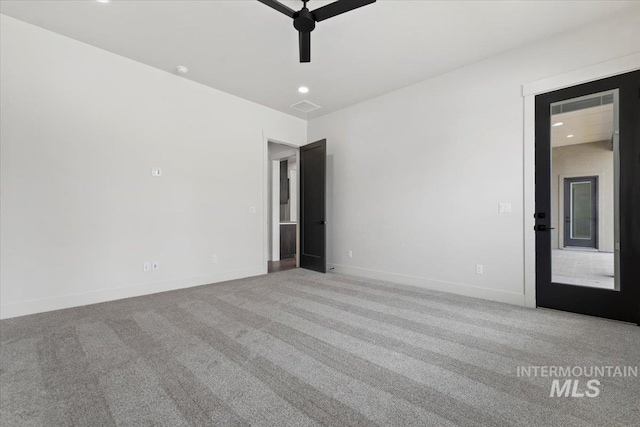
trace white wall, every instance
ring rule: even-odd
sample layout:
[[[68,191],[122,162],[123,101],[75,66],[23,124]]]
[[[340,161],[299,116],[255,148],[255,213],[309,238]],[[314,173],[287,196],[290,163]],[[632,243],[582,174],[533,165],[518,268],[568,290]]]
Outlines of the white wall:
[[[640,15],[637,8],[635,13],[630,13],[509,52],[308,122],[308,142],[328,138],[328,260],[336,270],[524,305],[524,242],[523,207],[524,115],[522,84],[571,71],[640,51]],[[512,202],[512,214],[498,214],[498,202]],[[484,264],[484,275],[475,274],[475,264]],[[353,250],[353,258],[348,257],[348,250]]]
[[[268,208],[266,139],[296,144],[328,137],[328,258],[337,270],[522,304],[523,280],[523,108],[520,85],[640,51],[640,14],[633,13],[525,47],[472,65],[309,122],[307,135],[305,122],[227,94],[4,16],[1,20],[1,162],[0,317],[8,317],[264,273],[268,238],[264,210]],[[161,270],[143,274],[143,261],[160,261]],[[497,204],[504,201],[513,203],[513,214],[497,214]],[[162,167],[163,178],[151,178],[151,167]],[[475,275],[475,263],[485,264],[485,275]],[[250,205],[258,207],[255,215],[248,214]],[[217,254],[220,262],[212,264],[211,255]]]
[[[264,226],[263,215],[266,186],[266,138],[302,145],[307,135],[304,121],[2,15],[1,23],[1,257],[0,316],[8,317],[264,273]],[[144,273],[142,269],[144,261],[159,261],[161,270]],[[163,177],[152,178],[151,168],[162,167]],[[249,207],[256,206],[256,214],[249,214]],[[211,262],[214,254],[218,255],[218,264]]]

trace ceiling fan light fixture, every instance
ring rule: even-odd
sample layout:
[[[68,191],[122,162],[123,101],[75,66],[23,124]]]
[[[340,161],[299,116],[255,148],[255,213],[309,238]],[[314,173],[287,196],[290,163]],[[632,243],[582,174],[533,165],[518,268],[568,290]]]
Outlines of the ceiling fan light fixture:
[[[311,32],[316,28],[316,23],[376,2],[378,0],[338,0],[311,11],[307,7],[308,0],[302,0],[303,6],[301,10],[297,11],[285,5],[277,0],[257,0],[260,2],[285,15],[293,19],[293,24],[299,35],[299,49],[300,63],[309,63],[311,55]]]

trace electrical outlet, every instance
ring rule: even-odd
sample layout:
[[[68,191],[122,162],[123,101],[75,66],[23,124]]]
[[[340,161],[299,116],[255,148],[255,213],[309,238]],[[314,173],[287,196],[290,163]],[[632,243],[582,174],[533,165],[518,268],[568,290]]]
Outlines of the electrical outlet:
[[[249,213],[252,214],[256,214],[256,208],[255,206],[251,206],[250,208],[249,206]]]
[[[144,272],[148,272],[151,271],[151,263],[149,262],[145,262],[143,265],[143,270]]]
[[[159,261],[158,263],[157,261],[152,263],[152,268],[155,272],[155,270],[159,270]]]
[[[213,263],[217,263],[218,261],[218,257],[217,255],[213,255],[212,257],[212,261]]]
[[[160,168],[152,168],[152,176],[157,177],[158,177],[162,176],[162,172]]]
[[[351,250],[349,250],[348,253],[349,258],[353,258],[353,251]]]
[[[483,265],[481,264],[477,264],[476,267],[476,274],[482,275],[483,273]]]

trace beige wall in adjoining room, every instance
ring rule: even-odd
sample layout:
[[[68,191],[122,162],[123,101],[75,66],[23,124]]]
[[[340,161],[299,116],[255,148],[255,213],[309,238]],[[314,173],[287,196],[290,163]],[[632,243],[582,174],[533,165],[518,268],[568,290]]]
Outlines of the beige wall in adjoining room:
[[[613,168],[613,152],[609,140],[591,143],[581,144],[552,148],[552,227],[554,227],[552,241],[552,247],[556,249],[564,247],[564,182],[564,178],[592,176],[598,176],[598,249],[603,252],[614,252],[614,191]]]

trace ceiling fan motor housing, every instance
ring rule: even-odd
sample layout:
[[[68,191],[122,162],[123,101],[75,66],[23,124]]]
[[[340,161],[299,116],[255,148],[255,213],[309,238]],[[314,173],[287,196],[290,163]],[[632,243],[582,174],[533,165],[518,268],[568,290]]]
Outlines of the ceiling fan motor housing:
[[[316,23],[315,19],[312,13],[311,13],[306,7],[294,14],[294,27],[300,32],[309,33],[315,29]]]
[[[311,38],[311,32],[315,29],[316,23],[376,2],[376,0],[336,0],[311,12],[307,7],[308,0],[302,0],[303,4],[303,8],[299,11],[294,10],[277,0],[257,0],[260,2],[293,19],[294,27],[298,32],[300,61],[302,63],[306,63],[310,62]]]

